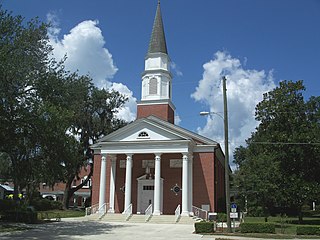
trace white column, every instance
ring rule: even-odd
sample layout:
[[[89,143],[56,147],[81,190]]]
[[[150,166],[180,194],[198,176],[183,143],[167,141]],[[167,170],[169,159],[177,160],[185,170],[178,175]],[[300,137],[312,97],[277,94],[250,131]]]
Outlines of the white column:
[[[105,203],[105,199],[106,183],[106,159],[107,157],[104,153],[101,158],[101,165],[100,180],[99,197],[99,205],[100,213],[103,214],[104,214],[104,209],[102,209],[102,208]]]
[[[153,215],[160,215],[161,213],[161,154],[155,154],[155,171],[154,190],[154,208]]]
[[[193,214],[192,210],[193,200],[193,157],[194,156],[190,155],[189,164],[189,195],[188,200],[189,206],[189,210],[191,217]]]
[[[125,188],[125,201],[124,210],[126,210],[131,203],[131,195],[132,175],[132,154],[127,154],[126,163],[126,171]]]
[[[189,216],[189,206],[188,201],[189,193],[188,195],[189,190],[188,183],[189,183],[188,174],[188,165],[189,167],[188,160],[188,154],[183,154],[183,158],[182,175],[182,211],[181,215],[184,216]]]
[[[115,212],[114,207],[115,209],[115,188],[116,170],[116,156],[112,156],[111,159],[110,177],[110,187],[109,204],[109,208],[108,212],[110,213],[114,213]]]

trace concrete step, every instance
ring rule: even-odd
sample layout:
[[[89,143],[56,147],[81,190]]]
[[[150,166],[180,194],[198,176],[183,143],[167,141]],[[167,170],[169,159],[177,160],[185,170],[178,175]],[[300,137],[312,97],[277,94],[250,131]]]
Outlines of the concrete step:
[[[112,213],[107,213],[102,219],[101,217],[101,221],[112,222],[125,222],[125,215],[118,213],[119,214],[115,213],[116,214]]]
[[[154,223],[169,224],[173,224],[177,223],[175,221],[175,215],[154,215],[154,217],[153,215],[149,221],[150,223]]]
[[[143,223],[147,222],[145,220],[146,216],[144,215],[137,214],[133,214],[129,220],[130,223]]]
[[[198,221],[201,221],[201,219],[193,217],[183,216],[181,216],[178,222],[178,224],[191,224],[191,225]]]

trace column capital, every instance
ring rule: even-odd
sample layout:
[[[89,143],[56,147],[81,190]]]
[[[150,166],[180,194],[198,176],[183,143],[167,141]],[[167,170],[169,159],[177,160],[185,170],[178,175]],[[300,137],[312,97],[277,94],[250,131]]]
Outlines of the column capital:
[[[102,155],[101,158],[102,161],[106,161],[107,159],[107,154],[100,154]]]
[[[127,158],[128,160],[128,158],[132,159],[133,154],[129,153],[130,154],[126,154]]]
[[[155,156],[155,161],[160,161],[161,159],[161,153],[156,153]]]
[[[112,161],[115,161],[117,157],[116,155],[109,155],[109,159]]]

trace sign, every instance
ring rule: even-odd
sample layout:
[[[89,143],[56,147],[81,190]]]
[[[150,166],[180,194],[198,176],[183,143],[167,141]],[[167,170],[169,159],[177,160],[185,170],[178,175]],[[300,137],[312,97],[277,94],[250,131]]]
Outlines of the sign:
[[[235,203],[232,203],[231,206],[231,208],[235,208],[236,210],[237,206]]]
[[[236,212],[231,212],[230,214],[230,218],[232,218],[233,219],[238,218],[238,213]]]

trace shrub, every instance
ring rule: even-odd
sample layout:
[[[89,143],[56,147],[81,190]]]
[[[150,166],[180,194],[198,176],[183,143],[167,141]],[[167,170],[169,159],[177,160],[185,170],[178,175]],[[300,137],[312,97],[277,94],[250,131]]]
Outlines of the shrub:
[[[15,211],[9,211],[5,212],[3,216],[2,215],[1,220],[3,220],[11,222],[18,222],[29,223],[33,223],[37,222],[37,213],[32,211],[24,210],[17,210]]]
[[[207,222],[204,221],[200,222],[196,222],[195,225],[195,232],[198,233],[213,233],[214,231],[214,223],[212,222]]]
[[[18,205],[17,205],[16,201],[10,200],[4,199],[6,200],[0,200],[0,212],[6,212],[6,211],[15,209]]]
[[[275,224],[269,223],[241,223],[240,225],[240,229],[241,233],[275,233]]]
[[[217,221],[220,222],[226,222],[227,220],[227,214],[225,213],[217,213]]]
[[[44,211],[49,210],[62,209],[62,203],[58,201],[55,201],[47,199],[41,198],[43,199],[37,199],[31,202],[31,205],[38,211]]]
[[[297,226],[297,235],[319,235],[320,237],[320,226]]]

